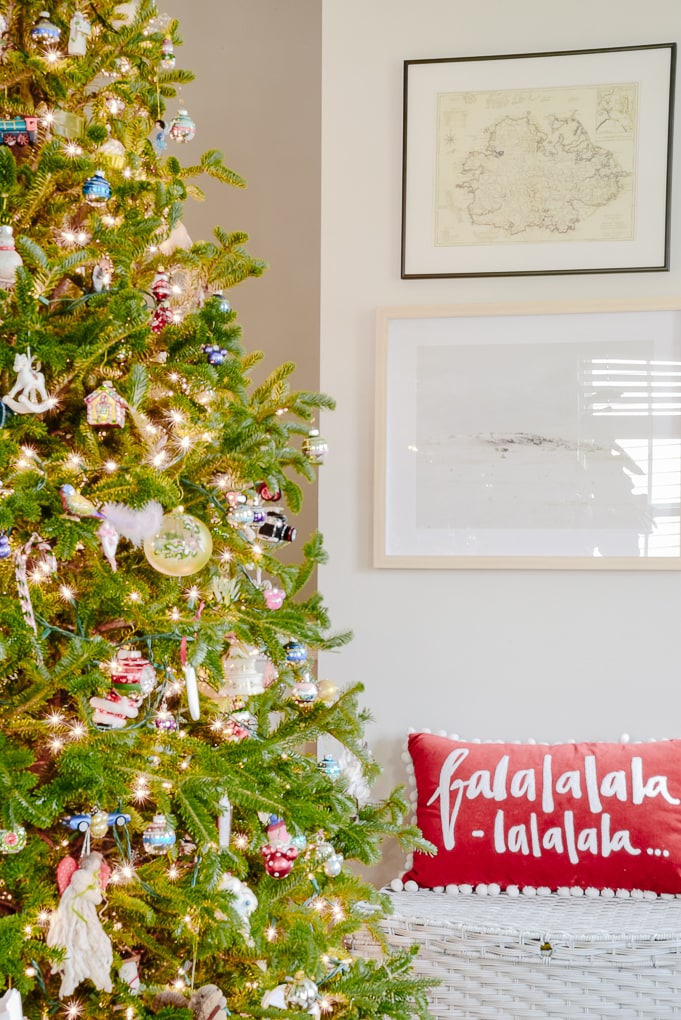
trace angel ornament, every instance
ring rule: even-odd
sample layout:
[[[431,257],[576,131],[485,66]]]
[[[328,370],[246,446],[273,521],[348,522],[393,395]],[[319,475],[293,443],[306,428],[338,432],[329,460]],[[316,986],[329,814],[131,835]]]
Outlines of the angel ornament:
[[[14,360],[13,369],[17,374],[17,378],[9,393],[2,397],[3,402],[17,414],[24,414],[31,413],[40,414],[53,408],[56,403],[55,399],[48,396],[46,389],[44,376],[40,369],[40,362],[33,366],[33,357],[29,349],[24,353],[17,353]]]
[[[92,852],[82,859],[79,866],[75,867],[68,883],[62,888],[60,904],[52,916],[46,942],[48,946],[66,949],[65,958],[52,966],[52,973],[59,973],[62,978],[59,994],[60,998],[71,995],[81,982],[88,979],[101,991],[112,992],[113,987],[110,973],[113,961],[111,941],[102,926],[97,913],[97,907],[102,901],[109,869],[100,853]]]

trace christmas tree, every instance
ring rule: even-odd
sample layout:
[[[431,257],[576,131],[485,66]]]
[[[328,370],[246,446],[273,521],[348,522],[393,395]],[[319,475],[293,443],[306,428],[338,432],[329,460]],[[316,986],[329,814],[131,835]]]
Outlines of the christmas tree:
[[[265,268],[245,250],[246,235],[217,228],[211,242],[192,243],[182,223],[184,202],[200,196],[200,175],[243,186],[216,150],[185,166],[181,158],[196,129],[179,91],[193,76],[177,67],[178,25],[147,0],[133,3],[59,1],[47,11],[33,0],[0,1],[2,111],[0,157],[0,429],[0,698],[0,988],[2,1017],[106,1017],[217,1020],[229,1015],[370,1018],[426,1016],[425,983],[412,976],[409,952],[370,962],[352,953],[353,934],[366,926],[377,935],[387,900],[349,864],[377,862],[383,837],[397,834],[406,849],[421,844],[416,830],[403,827],[401,796],[373,802],[368,791],[378,771],[362,738],[367,714],[359,707],[360,685],[344,691],[315,675],[315,651],[343,646],[349,635],[332,633],[325,604],[309,583],[324,555],[320,534],[297,540],[293,519],[327,449],[314,424],[330,398],[291,387],[292,364],[279,365],[256,385],[251,376],[262,355],[245,352],[226,290]]]

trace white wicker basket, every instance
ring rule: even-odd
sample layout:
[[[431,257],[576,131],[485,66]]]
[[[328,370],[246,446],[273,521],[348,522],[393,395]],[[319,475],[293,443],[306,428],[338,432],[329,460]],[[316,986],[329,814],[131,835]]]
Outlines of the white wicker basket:
[[[476,1020],[574,1020],[580,1018],[631,1020],[643,1017],[654,1020],[681,1016],[681,899],[618,899],[548,896],[456,896],[424,891],[389,893],[395,912],[381,923],[391,947],[404,949],[416,943],[420,948],[414,967],[417,974],[441,980],[430,994],[431,1009],[437,1018],[467,1017]],[[379,957],[380,949],[367,935],[355,940],[355,952],[368,957]]]

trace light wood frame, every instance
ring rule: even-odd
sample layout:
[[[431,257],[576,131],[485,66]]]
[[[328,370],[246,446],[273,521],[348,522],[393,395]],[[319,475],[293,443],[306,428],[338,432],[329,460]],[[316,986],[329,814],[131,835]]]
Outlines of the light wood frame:
[[[681,506],[681,370],[672,383],[661,383],[673,392],[667,401],[659,390],[654,362],[665,361],[681,367],[681,296],[635,300],[536,303],[526,304],[468,304],[452,306],[381,308],[377,314],[374,513],[374,566],[384,568],[487,569],[681,569],[681,525],[678,520]],[[416,384],[426,393],[421,399],[429,421],[437,417],[438,400],[436,390],[445,386],[446,372],[453,381],[458,349],[469,365],[494,364],[488,355],[497,353],[509,372],[509,406],[515,395],[520,421],[519,430],[504,428],[496,434],[494,424],[466,435],[465,427],[470,415],[485,414],[484,406],[463,417],[464,432],[453,440],[474,444],[473,457],[479,456],[499,474],[500,434],[505,441],[507,432],[518,445],[512,446],[509,462],[522,460],[522,443],[530,443],[524,423],[527,416],[531,421],[534,396],[545,398],[538,387],[530,390],[530,400],[525,399],[528,378],[523,366],[531,366],[529,375],[556,360],[578,360],[570,344],[602,344],[609,345],[610,373],[605,381],[601,379],[604,369],[593,369],[604,360],[589,356],[599,349],[582,351],[580,365],[586,366],[588,399],[594,401],[592,394],[594,372],[601,372],[597,378],[604,387],[620,386],[624,352],[651,352],[637,363],[644,366],[635,384],[649,394],[641,410],[632,411],[624,396],[616,398],[624,402],[599,410],[598,400],[575,414],[576,432],[565,443],[559,438],[543,440],[544,466],[562,443],[563,462],[557,457],[552,466],[567,464],[571,455],[581,462],[597,461],[596,469],[606,472],[603,480],[612,485],[613,457],[625,456],[617,463],[618,473],[632,463],[627,450],[643,448],[648,441],[657,452],[643,469],[652,481],[645,500],[622,493],[614,509],[623,517],[639,511],[642,503],[654,503],[653,482],[660,492],[657,463],[664,457],[668,492],[665,497],[670,533],[668,553],[661,538],[643,540],[645,552],[605,555],[598,546],[590,555],[579,555],[570,547],[583,539],[581,523],[573,537],[568,529],[556,529],[565,534],[565,549],[528,553],[527,546],[545,535],[541,528],[531,526],[506,533],[506,529],[479,530],[477,541],[484,531],[482,547],[492,534],[503,549],[492,554],[449,548],[449,539],[440,541],[441,528],[420,529],[410,521],[417,516],[417,467],[404,469],[404,454],[395,455],[395,447],[401,443],[401,450],[409,449],[409,435],[417,436]],[[422,379],[415,377],[413,350],[401,354],[410,347],[416,349],[451,349],[444,356],[446,364],[443,374],[431,367]],[[632,523],[611,529],[592,529],[604,546],[632,540]],[[618,434],[632,431],[634,418],[646,419],[643,439],[626,438],[623,451]],[[455,486],[458,467],[456,455],[448,452],[446,464]],[[610,448],[597,436],[611,424],[619,430],[613,436]],[[575,438],[584,424],[597,432],[596,439]],[[473,392],[458,401],[462,408],[469,399],[471,408],[481,395]],[[433,492],[441,492],[432,476],[436,469],[428,467],[426,475]],[[599,339],[572,338],[576,331],[586,329],[586,337],[596,332]],[[579,395],[585,389],[569,377],[567,381]],[[515,480],[515,489],[505,489],[524,496],[524,487]],[[562,509],[577,502],[572,489]],[[546,347],[553,342],[561,345],[550,356]],[[470,331],[472,341],[461,342],[464,329]],[[487,344],[494,344],[494,351],[479,351]],[[475,484],[468,486],[475,506]],[[553,529],[545,529],[548,548]],[[427,501],[428,483],[420,493]],[[415,453],[419,444],[415,438],[411,445]],[[611,415],[612,422],[595,421]],[[461,395],[461,382],[457,377],[456,387]],[[509,411],[509,422],[513,425],[513,410]],[[627,472],[627,488],[633,476]],[[475,366],[470,372],[475,385]],[[637,475],[641,465],[635,461]],[[622,488],[620,473],[617,485]],[[528,343],[536,345],[530,352]],[[442,356],[437,352],[429,358]]]

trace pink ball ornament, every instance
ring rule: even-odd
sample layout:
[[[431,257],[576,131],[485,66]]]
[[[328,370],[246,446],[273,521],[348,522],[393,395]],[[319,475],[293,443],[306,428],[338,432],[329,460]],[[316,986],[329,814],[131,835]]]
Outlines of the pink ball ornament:
[[[285,596],[285,592],[279,588],[269,587],[264,590],[264,598],[268,609],[273,610],[277,610],[282,607]]]
[[[300,707],[309,707],[317,701],[319,694],[317,684],[312,680],[303,680],[294,684],[291,690],[291,697]]]

